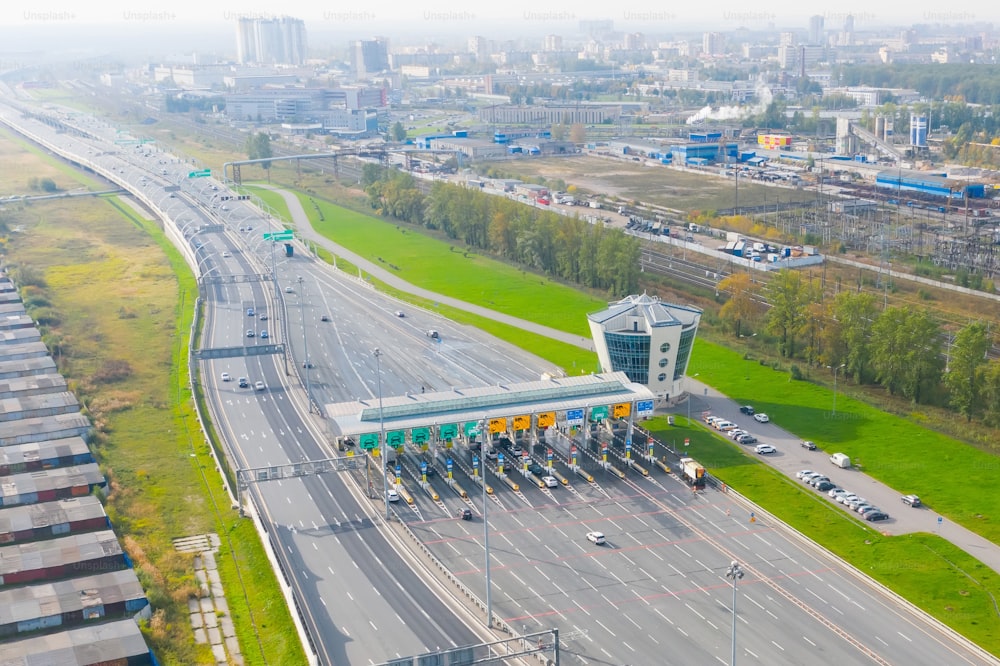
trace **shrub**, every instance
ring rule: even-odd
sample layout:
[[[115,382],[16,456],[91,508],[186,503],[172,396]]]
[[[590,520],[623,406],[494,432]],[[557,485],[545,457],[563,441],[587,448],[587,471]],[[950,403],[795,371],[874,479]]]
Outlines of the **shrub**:
[[[803,374],[801,370],[798,365],[793,364],[790,368],[789,373],[792,380],[801,381],[803,378]]]
[[[111,383],[127,379],[132,373],[132,369],[129,363],[122,359],[111,359],[104,362],[100,368],[95,372],[92,379],[96,383]]]

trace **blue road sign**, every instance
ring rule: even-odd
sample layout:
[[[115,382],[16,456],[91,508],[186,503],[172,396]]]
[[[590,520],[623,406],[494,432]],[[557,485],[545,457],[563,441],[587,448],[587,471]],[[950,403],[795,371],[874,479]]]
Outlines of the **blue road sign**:
[[[448,458],[446,462],[448,471],[451,471],[453,467],[453,462],[451,458]]]
[[[578,425],[583,423],[584,415],[584,409],[571,409],[566,411],[567,419],[567,423],[571,425]]]
[[[653,413],[654,405],[654,401],[650,400],[644,400],[635,402],[636,410],[636,415],[641,416],[649,415]]]

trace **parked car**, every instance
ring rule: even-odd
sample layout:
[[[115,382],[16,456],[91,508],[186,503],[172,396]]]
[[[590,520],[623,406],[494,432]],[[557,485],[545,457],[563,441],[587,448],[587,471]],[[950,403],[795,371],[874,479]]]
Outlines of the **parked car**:
[[[800,443],[802,447],[808,450],[816,450],[817,448],[814,442],[805,440]]]
[[[815,488],[821,483],[826,482],[830,482],[830,478],[820,475],[822,476],[817,476],[809,479],[807,483],[811,486]]]
[[[904,495],[901,499],[903,503],[908,505],[912,507],[918,507],[922,505],[922,503],[919,497],[911,494],[912,495]]]
[[[741,435],[748,434],[745,430],[738,428],[728,432],[727,435],[731,438],[735,440]]]
[[[804,470],[800,470],[800,471],[796,473],[796,477],[800,479],[803,479],[806,475],[813,474],[815,473],[811,470],[806,469]]]
[[[830,481],[822,481],[814,486],[818,491],[823,492],[827,492],[838,487]]]
[[[714,424],[714,427],[718,430],[725,432],[738,428],[737,424],[732,422],[723,420],[724,421],[719,421]]]
[[[600,545],[604,544],[606,540],[605,535],[601,532],[595,531],[591,531],[586,534],[586,538],[590,541],[595,544]]]
[[[856,510],[859,514],[864,515],[872,511],[880,511],[882,510],[873,505],[864,505],[857,508]]]
[[[877,521],[886,520],[890,517],[887,513],[880,511],[871,511],[864,515],[864,519],[868,521]]]
[[[770,419],[766,413],[753,413],[753,418],[760,423],[768,423]]]
[[[758,441],[756,437],[749,434],[745,434],[740,436],[735,440],[740,444],[747,445],[752,444],[756,444]]]
[[[849,492],[844,489],[840,488],[833,488],[828,491],[828,496],[835,500],[835,501],[839,502],[839,498],[844,496],[850,494]]]
[[[856,500],[861,498],[853,493],[847,493],[847,494],[836,497],[836,501],[841,504],[848,505],[850,501]]]
[[[758,454],[772,454],[778,451],[772,446],[768,444],[759,444],[755,446],[755,452]]]
[[[803,482],[808,484],[811,480],[815,478],[822,477],[823,475],[817,472],[810,472],[803,474],[799,477]]]
[[[743,414],[750,415],[750,416],[754,415],[755,411],[753,407],[749,405],[744,405],[740,407],[740,412]]]

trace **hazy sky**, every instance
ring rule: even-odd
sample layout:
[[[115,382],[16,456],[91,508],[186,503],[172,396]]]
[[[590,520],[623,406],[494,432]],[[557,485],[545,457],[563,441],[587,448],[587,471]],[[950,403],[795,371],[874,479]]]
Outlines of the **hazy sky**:
[[[959,0],[955,2],[907,2],[897,0],[814,3],[786,0],[774,0],[757,3],[740,0],[718,0],[706,3],[639,0],[600,1],[594,0],[515,0],[508,2],[487,2],[372,0],[361,2],[290,0],[272,3],[208,2],[201,0],[111,0],[84,4],[78,0],[13,0],[0,6],[0,26],[34,26],[56,23],[84,24],[113,23],[136,27],[175,26],[196,22],[221,25],[241,17],[288,15],[306,20],[307,28],[323,32],[349,30],[375,35],[380,24],[404,22],[414,29],[426,28],[428,35],[438,32],[457,33],[464,29],[471,34],[489,32],[490,22],[502,21],[505,26],[524,26],[526,32],[571,33],[580,19],[612,18],[617,30],[667,32],[671,27],[726,31],[742,26],[752,29],[766,29],[771,23],[777,27],[806,27],[810,14],[824,15],[827,30],[839,30],[846,15],[853,14],[856,30],[874,26],[925,23],[967,23],[992,20],[1000,14],[994,3]]]

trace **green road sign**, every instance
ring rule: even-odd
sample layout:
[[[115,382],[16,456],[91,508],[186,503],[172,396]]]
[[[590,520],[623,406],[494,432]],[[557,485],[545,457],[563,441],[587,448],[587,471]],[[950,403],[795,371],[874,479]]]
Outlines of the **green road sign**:
[[[405,442],[405,431],[401,430],[396,431],[390,431],[386,433],[386,441],[388,446],[399,448],[403,446]]]
[[[379,444],[379,437],[378,433],[368,433],[360,435],[359,440],[360,449],[371,450],[378,448]]]
[[[451,440],[457,437],[458,429],[458,424],[442,424],[439,429],[439,435],[442,440]]]
[[[205,169],[189,172],[187,178],[192,178],[211,177],[211,169]]]
[[[607,420],[609,416],[609,411],[607,406],[598,406],[590,408],[590,418],[591,422],[603,420]]]
[[[463,431],[465,436],[469,437],[476,433],[478,430],[479,421],[472,421],[466,422],[463,426]]]
[[[263,240],[280,241],[290,241],[294,239],[294,232],[291,230],[284,230],[280,232],[267,232],[263,234]]]
[[[415,444],[424,444],[429,440],[430,434],[429,428],[425,427],[420,427],[411,429],[411,441]]]

